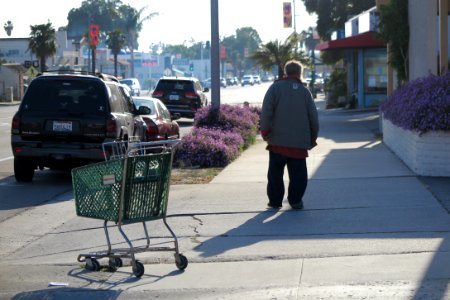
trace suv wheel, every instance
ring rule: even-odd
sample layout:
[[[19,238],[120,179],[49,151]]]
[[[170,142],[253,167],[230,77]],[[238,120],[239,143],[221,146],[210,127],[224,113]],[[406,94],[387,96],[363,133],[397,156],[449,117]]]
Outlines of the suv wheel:
[[[14,172],[16,180],[16,181],[21,182],[31,182],[34,176],[35,167],[34,166],[30,160],[22,158],[14,158]]]

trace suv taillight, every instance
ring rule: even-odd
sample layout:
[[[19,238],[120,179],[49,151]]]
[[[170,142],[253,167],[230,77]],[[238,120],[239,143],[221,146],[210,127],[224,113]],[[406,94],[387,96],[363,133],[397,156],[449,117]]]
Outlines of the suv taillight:
[[[159,91],[155,90],[152,94],[152,96],[157,98],[158,97],[163,97],[164,93],[163,91]]]
[[[185,95],[186,98],[191,99],[196,99],[200,96],[195,92],[186,92]]]
[[[107,137],[111,137],[115,138],[116,137],[117,129],[117,124],[115,118],[112,116],[110,116],[106,121],[106,135]]]
[[[20,132],[20,117],[16,114],[15,114],[12,120],[11,131],[12,134],[19,134]]]

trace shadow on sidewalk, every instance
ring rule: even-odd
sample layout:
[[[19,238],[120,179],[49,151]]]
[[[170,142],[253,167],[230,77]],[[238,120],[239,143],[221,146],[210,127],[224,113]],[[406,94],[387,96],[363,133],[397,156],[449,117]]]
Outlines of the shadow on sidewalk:
[[[44,204],[52,200],[57,196],[60,201],[65,201],[73,199],[73,197],[62,198],[62,194],[72,191],[72,184],[70,172],[64,172],[45,169],[44,171],[37,170],[35,177],[32,182],[16,182],[14,176],[10,176],[0,180],[0,186],[2,187],[0,190],[0,211],[4,211],[35,206]]]

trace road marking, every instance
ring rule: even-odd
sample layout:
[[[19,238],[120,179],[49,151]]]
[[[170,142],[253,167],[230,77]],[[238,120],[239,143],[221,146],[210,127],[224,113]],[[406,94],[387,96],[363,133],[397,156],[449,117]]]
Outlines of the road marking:
[[[1,162],[15,158],[12,156],[9,157],[5,157],[7,158],[0,159],[0,163]]]

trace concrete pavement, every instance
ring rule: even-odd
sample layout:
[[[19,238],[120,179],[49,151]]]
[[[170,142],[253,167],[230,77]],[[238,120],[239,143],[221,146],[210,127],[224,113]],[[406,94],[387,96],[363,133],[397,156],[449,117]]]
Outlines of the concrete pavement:
[[[226,168],[210,184],[171,186],[167,220],[179,238],[181,252],[190,260],[185,272],[176,270],[172,253],[162,252],[139,254],[138,259],[145,263],[145,273],[141,279],[135,279],[128,265],[114,273],[85,271],[75,259],[79,253],[105,249],[106,244],[101,220],[76,217],[72,193],[64,194],[46,204],[9,219],[0,224],[0,299],[274,299],[450,299],[450,217],[448,209],[450,178],[419,178],[382,144],[379,137],[377,112],[336,110],[326,111],[320,109],[321,130],[318,147],[311,151],[308,163],[310,181],[304,201],[305,209],[301,211],[290,210],[286,200],[281,211],[266,210],[267,199],[265,194],[268,157],[264,142],[260,140]],[[167,242],[168,234],[159,222],[149,222],[149,228],[153,243]],[[124,227],[130,238],[138,244],[144,242],[140,223]],[[113,227],[112,238],[115,247],[125,246]],[[48,286],[57,282],[68,286]]]

